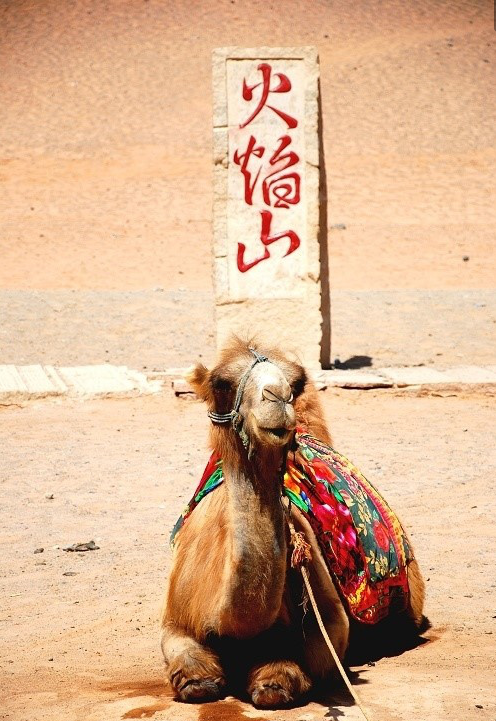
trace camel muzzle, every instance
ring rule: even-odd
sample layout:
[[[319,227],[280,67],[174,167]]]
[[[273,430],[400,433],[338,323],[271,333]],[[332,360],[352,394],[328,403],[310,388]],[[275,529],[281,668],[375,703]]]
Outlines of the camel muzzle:
[[[253,354],[254,360],[242,377],[238,385],[233,407],[230,412],[223,414],[216,413],[215,411],[208,411],[208,416],[213,423],[218,424],[231,424],[233,428],[239,436],[245,448],[249,447],[249,438],[243,426],[243,418],[239,412],[246,384],[253,369],[258,363],[267,362],[272,363],[269,358],[261,354],[253,348],[247,349]],[[280,403],[285,409],[287,404],[291,403],[294,398],[288,383],[288,391],[284,393],[280,388],[273,386],[265,386],[262,392],[263,397],[267,400]],[[278,431],[284,430],[285,434],[289,433],[290,429],[281,426],[273,429],[269,428],[263,429],[272,433],[279,438],[284,438],[284,433],[278,434]],[[289,417],[284,409],[284,417]],[[281,396],[281,393],[287,397],[287,400]]]

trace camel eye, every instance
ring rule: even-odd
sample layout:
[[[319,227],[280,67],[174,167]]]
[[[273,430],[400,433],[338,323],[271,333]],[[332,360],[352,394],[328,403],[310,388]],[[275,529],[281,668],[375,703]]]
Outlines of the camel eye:
[[[232,388],[231,382],[225,378],[220,376],[215,376],[212,380],[212,386],[215,391],[229,392]]]
[[[292,390],[292,401],[296,398],[303,392],[305,385],[307,381],[306,375],[302,374],[291,384]]]

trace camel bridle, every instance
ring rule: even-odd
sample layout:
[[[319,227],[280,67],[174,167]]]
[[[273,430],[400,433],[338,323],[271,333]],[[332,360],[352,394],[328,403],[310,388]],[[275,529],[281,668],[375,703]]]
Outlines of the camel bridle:
[[[213,411],[208,411],[208,416],[214,424],[231,424],[233,429],[238,433],[245,448],[249,446],[249,440],[247,435],[242,426],[243,418],[239,412],[246,384],[253,369],[258,363],[265,362],[273,363],[269,358],[260,353],[250,346],[248,349],[254,357],[253,362],[243,375],[238,385],[234,403],[232,410],[228,413],[220,414]]]

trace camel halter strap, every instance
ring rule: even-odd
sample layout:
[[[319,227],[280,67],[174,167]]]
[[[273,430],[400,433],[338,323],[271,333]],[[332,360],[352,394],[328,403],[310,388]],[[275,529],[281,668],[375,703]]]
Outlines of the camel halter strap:
[[[231,423],[233,428],[240,436],[244,446],[248,446],[248,438],[241,428],[242,417],[239,413],[239,409],[241,404],[244,390],[249,377],[253,369],[258,363],[265,362],[272,362],[265,356],[259,353],[255,349],[250,347],[249,350],[254,356],[254,360],[251,365],[244,374],[239,382],[233,407],[231,411],[222,415],[212,411],[208,411],[208,416],[214,424],[224,424]]]

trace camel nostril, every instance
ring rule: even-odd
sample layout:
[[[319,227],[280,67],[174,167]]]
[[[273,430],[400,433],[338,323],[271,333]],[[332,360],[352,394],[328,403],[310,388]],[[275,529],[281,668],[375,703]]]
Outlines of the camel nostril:
[[[279,396],[271,390],[267,387],[263,389],[262,394],[263,398],[267,400],[275,402],[281,400]]]
[[[293,399],[293,395],[290,387],[288,384],[287,388],[279,385],[266,385],[262,390],[262,397],[266,400],[274,402],[291,403]]]

